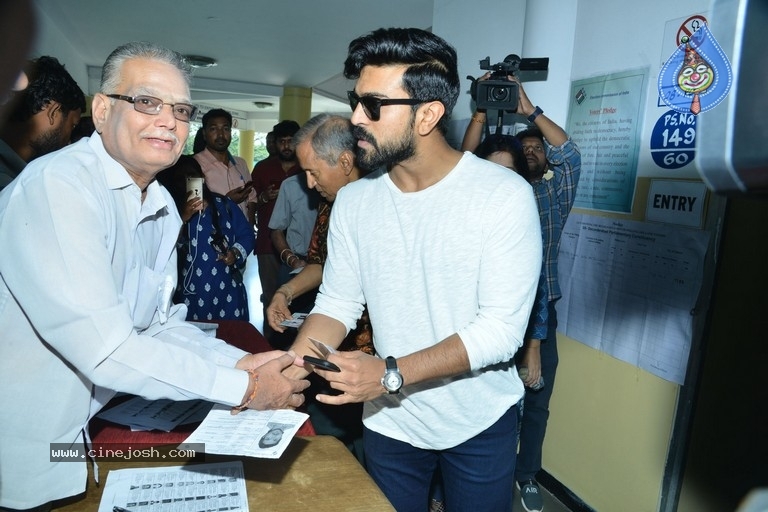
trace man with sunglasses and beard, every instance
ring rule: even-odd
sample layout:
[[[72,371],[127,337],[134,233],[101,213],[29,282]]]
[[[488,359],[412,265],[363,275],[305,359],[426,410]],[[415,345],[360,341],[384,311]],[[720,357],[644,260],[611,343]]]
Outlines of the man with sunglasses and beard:
[[[339,394],[316,397],[326,404],[364,402],[364,446],[368,471],[398,511],[425,511],[432,477],[438,467],[443,478],[447,510],[512,510],[512,486],[516,454],[517,402],[523,397],[523,385],[511,360],[523,341],[540,273],[542,253],[539,219],[531,186],[521,177],[504,168],[451,148],[444,135],[460,90],[455,50],[440,37],[419,29],[378,29],[351,42],[343,73],[357,82],[349,95],[359,164],[366,169],[384,168],[388,171],[372,179],[359,180],[341,189],[335,202],[328,238],[328,255],[316,304],[299,331],[293,348],[300,355],[318,355],[310,337],[336,348],[368,304],[377,357],[357,351],[331,353],[327,358],[341,369],[337,372],[315,369]],[[303,370],[296,368],[286,370],[289,375]]]

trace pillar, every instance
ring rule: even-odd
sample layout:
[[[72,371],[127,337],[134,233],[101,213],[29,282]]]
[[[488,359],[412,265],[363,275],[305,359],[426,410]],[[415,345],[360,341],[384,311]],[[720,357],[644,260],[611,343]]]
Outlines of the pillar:
[[[280,101],[279,114],[279,120],[295,120],[302,126],[311,116],[312,88],[292,87],[285,86],[283,90],[283,94]]]
[[[254,162],[254,138],[255,134],[254,130],[241,130],[240,133],[239,156],[245,160],[249,169],[252,169]]]

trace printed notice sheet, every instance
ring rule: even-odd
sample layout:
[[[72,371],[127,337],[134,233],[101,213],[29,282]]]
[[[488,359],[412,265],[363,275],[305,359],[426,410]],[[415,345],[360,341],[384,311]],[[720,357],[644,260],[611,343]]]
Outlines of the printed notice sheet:
[[[112,512],[117,507],[131,511],[154,512],[167,512],[183,510],[192,510],[239,511],[248,512],[249,508],[247,499],[243,465],[241,461],[180,466],[113,470],[109,472],[98,511],[103,512]]]
[[[570,215],[562,236],[558,270],[563,297],[557,304],[559,330],[574,339],[672,382],[683,384],[692,339],[693,317],[704,276],[704,260],[710,236],[706,231],[672,226],[574,214]]]
[[[246,410],[234,416],[230,412],[230,407],[215,405],[200,425],[184,442],[183,446],[188,443],[204,443],[205,453],[246,456],[261,458],[277,459],[281,456],[298,430],[309,416],[306,414],[291,410],[262,411]]]
[[[574,207],[619,212],[631,212],[636,183],[640,146],[648,70],[643,68],[575,81],[571,85],[571,103],[568,113],[568,119],[565,129],[580,149],[582,161],[582,172],[575,199]]]

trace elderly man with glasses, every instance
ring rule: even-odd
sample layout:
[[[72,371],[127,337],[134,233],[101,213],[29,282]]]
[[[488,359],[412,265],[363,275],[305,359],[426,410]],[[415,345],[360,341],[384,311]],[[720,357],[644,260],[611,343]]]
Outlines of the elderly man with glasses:
[[[279,351],[254,355],[238,350],[184,322],[186,307],[170,303],[176,281],[176,242],[182,222],[170,194],[155,181],[155,175],[179,159],[196,109],[189,101],[189,69],[178,53],[147,43],[130,43],[115,50],[104,64],[101,91],[93,97],[92,114],[96,130],[93,136],[33,162],[0,196],[0,331],[4,336],[0,349],[0,411],[0,509],[49,509],[53,501],[83,492],[86,484],[86,460],[77,463],[52,459],[52,443],[84,454],[84,428],[90,416],[118,390],[153,399],[204,399],[233,406],[233,413],[244,409],[293,408],[302,404],[307,381],[287,378],[281,370],[301,360]]]

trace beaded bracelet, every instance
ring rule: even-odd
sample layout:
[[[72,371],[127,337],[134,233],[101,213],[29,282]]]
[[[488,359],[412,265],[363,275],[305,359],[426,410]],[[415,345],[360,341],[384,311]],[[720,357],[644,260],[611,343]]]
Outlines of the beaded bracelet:
[[[256,397],[258,389],[259,374],[255,370],[250,369],[246,370],[249,375],[249,379],[253,382],[253,388],[251,392],[245,400],[240,405],[232,407],[231,412],[232,415],[235,415],[247,408],[248,406]]]
[[[484,124],[485,123],[485,119],[480,119],[480,117],[476,114],[472,116],[472,121],[476,122],[480,124]]]

